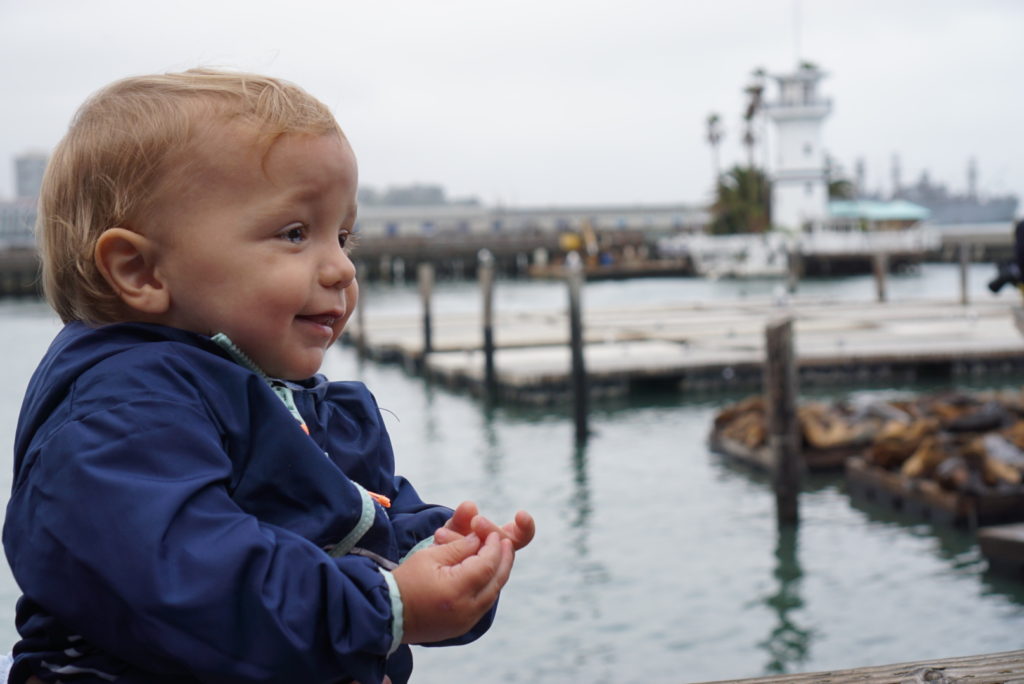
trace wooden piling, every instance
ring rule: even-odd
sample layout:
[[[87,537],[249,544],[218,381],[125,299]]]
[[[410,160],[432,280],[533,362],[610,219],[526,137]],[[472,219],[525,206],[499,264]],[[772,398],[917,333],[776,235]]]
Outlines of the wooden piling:
[[[886,282],[888,267],[888,255],[883,252],[878,252],[873,255],[873,269],[876,287],[877,301],[883,302],[887,301]]]
[[[367,336],[367,330],[365,320],[365,307],[366,309],[365,297],[361,297],[357,300],[355,313],[356,321],[356,327],[355,342],[358,358],[365,359],[368,351]]]
[[[959,264],[960,286],[960,304],[965,305],[969,304],[968,284],[969,278],[968,274],[970,261],[970,245],[966,240],[959,243]]]
[[[787,291],[794,294],[797,290],[802,268],[802,258],[798,248],[795,244],[790,244],[787,250]]]
[[[425,357],[432,352],[432,317],[431,304],[434,279],[434,266],[427,261],[418,265],[418,279],[422,305],[422,321],[423,337],[422,356]]]
[[[764,380],[765,402],[768,414],[768,438],[774,466],[772,476],[776,496],[778,521],[780,525],[792,525],[798,523],[798,498],[801,474],[800,435],[796,406],[798,389],[797,373],[792,334],[793,324],[791,316],[770,322],[766,328],[766,358],[764,368]]]
[[[496,377],[494,359],[495,349],[493,331],[493,304],[494,260],[493,254],[485,248],[478,251],[478,278],[480,285],[482,297],[483,344],[484,362],[484,390],[488,399],[493,400],[496,396]]]
[[[586,441],[588,436],[588,394],[587,379],[583,349],[582,307],[581,300],[584,276],[582,260],[577,252],[573,251],[566,256],[566,275],[569,293],[569,312],[571,363],[571,384],[573,389],[574,407],[575,437],[578,444]]]

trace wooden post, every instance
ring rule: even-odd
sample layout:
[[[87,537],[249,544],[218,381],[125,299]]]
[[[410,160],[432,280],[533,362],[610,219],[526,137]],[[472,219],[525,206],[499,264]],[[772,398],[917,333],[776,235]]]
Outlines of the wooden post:
[[[966,241],[961,241],[959,247],[959,262],[960,284],[960,303],[966,306],[969,302],[968,286],[969,276],[968,274],[970,261],[970,244]]]
[[[365,319],[365,297],[359,297],[356,306],[356,333],[355,340],[358,359],[365,359],[367,355],[367,339]]]
[[[780,525],[789,525],[798,523],[798,499],[801,475],[800,432],[796,408],[798,388],[792,331],[793,325],[791,316],[769,323],[766,329],[766,357],[764,369],[764,388],[768,427],[768,442],[773,460],[773,484],[776,495],[778,521]]]
[[[497,394],[494,354],[495,350],[493,332],[493,306],[494,258],[491,252],[485,248],[478,251],[478,279],[480,284],[482,296],[483,324],[484,382],[484,389],[488,399],[493,400]]]
[[[887,298],[886,289],[886,280],[888,268],[888,258],[886,253],[882,252],[878,252],[873,255],[873,267],[876,286],[877,302],[885,302]]]
[[[802,268],[801,256],[798,245],[790,243],[787,249],[787,291],[790,293],[796,293]]]
[[[431,302],[434,279],[434,268],[432,263],[425,262],[418,265],[418,279],[421,298],[422,302],[423,340],[422,357],[425,358],[432,350],[432,329]]]
[[[588,392],[586,371],[583,350],[583,336],[581,294],[584,277],[582,261],[578,252],[574,251],[566,256],[566,274],[569,292],[569,309],[571,368],[571,382],[573,390],[574,404],[575,437],[577,444],[585,442],[588,436]]]

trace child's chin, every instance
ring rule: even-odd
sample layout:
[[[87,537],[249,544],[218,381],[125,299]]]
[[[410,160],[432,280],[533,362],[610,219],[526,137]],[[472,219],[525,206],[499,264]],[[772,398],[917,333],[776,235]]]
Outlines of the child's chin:
[[[311,358],[277,367],[278,373],[268,372],[270,376],[285,380],[299,381],[304,380],[316,374],[319,370],[323,361],[323,356],[322,354],[316,359]]]

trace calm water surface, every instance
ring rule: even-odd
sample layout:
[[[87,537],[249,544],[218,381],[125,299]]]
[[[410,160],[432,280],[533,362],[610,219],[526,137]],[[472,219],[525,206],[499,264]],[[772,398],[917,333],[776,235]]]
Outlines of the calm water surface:
[[[332,351],[323,370],[332,378],[364,380],[383,406],[402,471],[428,500],[453,504],[465,498],[477,500],[485,513],[504,522],[518,507],[530,510],[538,520],[538,539],[520,554],[493,630],[477,644],[455,649],[417,649],[417,682],[685,682],[848,667],[1024,648],[1024,585],[990,576],[969,535],[907,520],[853,504],[843,490],[841,476],[817,477],[805,482],[799,530],[781,536],[774,527],[774,498],[765,479],[727,465],[706,449],[705,440],[714,412],[732,397],[643,396],[595,407],[593,437],[585,448],[575,448],[568,410],[485,406],[470,397],[430,385],[396,367],[360,363],[348,347]],[[0,302],[0,379],[5,389],[0,404],[0,491],[9,491],[13,435],[22,388],[59,325],[41,304]],[[709,282],[679,279],[587,284],[585,306],[618,306],[633,301],[665,303],[765,294],[774,283]],[[921,273],[891,280],[889,298],[960,298],[956,267],[928,266]],[[498,308],[565,308],[564,287],[555,283],[499,282]],[[803,283],[798,297],[872,300],[875,288],[869,277]],[[419,304],[414,288],[377,286],[365,291],[369,322],[373,311],[417,311]],[[473,284],[438,284],[434,310],[474,310],[480,302]],[[5,565],[0,570],[0,643],[14,642],[13,607],[18,591]],[[971,272],[972,297],[993,297],[983,286],[995,269],[978,265]]]

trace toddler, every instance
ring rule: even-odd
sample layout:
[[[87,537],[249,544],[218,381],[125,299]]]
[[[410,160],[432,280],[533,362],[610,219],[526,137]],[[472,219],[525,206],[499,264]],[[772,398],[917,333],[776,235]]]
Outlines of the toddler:
[[[11,682],[405,682],[413,668],[408,644],[466,644],[487,630],[517,549],[531,542],[535,523],[524,511],[499,528],[467,501],[453,510],[424,503],[409,482],[396,475],[392,449],[375,400],[360,382],[329,382],[316,372],[357,304],[356,272],[347,252],[356,217],[356,158],[326,106],[290,83],[250,74],[194,69],[184,73],[130,78],[106,87],[82,106],[50,161],[41,195],[38,229],[46,296],[65,323],[30,381],[20,416],[15,445],[15,476],[3,532],[4,549],[21,590]]]

